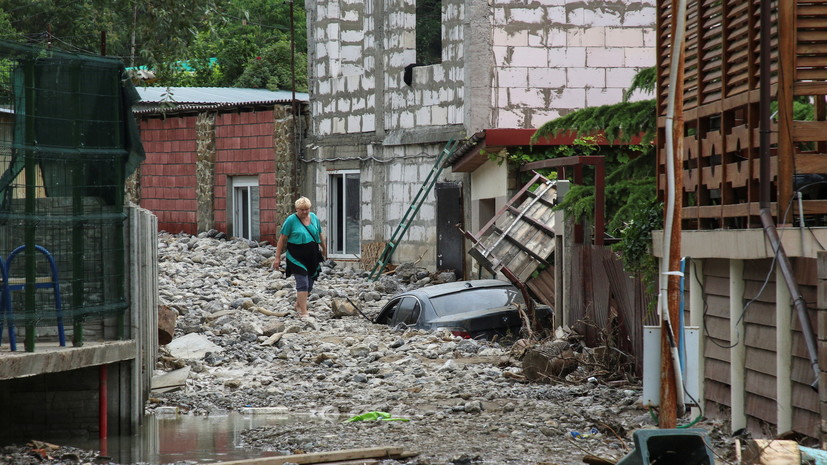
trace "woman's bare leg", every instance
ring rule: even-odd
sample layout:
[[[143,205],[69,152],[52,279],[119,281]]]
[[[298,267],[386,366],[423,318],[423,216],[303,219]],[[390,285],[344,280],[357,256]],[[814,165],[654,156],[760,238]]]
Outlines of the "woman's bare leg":
[[[307,308],[307,304],[308,292],[305,291],[297,292],[295,308],[297,312],[300,317],[305,317],[309,315]]]

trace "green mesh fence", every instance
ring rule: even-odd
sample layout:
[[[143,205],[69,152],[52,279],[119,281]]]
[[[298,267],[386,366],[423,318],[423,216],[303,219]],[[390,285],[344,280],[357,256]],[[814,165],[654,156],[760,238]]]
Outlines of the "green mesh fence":
[[[35,340],[59,340],[61,321],[66,337],[77,346],[83,344],[84,336],[101,340],[123,337],[123,317],[128,306],[125,283],[125,211],[123,207],[124,179],[143,157],[130,107],[137,95],[125,75],[121,61],[106,58],[76,55],[0,42],[0,252],[7,274],[4,285],[6,295],[0,320],[3,324],[3,344],[12,344],[15,337],[24,336],[26,349],[33,350]]]

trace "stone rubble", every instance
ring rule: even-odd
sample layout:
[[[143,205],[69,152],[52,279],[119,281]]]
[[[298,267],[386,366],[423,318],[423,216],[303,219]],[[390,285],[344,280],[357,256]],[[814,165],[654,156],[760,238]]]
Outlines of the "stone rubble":
[[[200,358],[177,358],[162,346],[157,367],[157,375],[188,366],[191,370],[183,390],[153,394],[146,408],[148,413],[173,411],[193,415],[218,415],[233,411],[248,413],[259,409],[311,416],[316,420],[250,429],[243,434],[241,447],[291,454],[398,445],[418,454],[406,459],[382,461],[384,465],[409,464],[580,464],[586,454],[617,461],[633,450],[632,433],[638,428],[653,428],[653,415],[640,406],[641,385],[629,383],[614,387],[581,368],[557,383],[527,383],[509,344],[461,339],[448,333],[405,330],[372,324],[368,319],[374,317],[393,294],[453,277],[452,273],[434,275],[411,264],[399,264],[394,273],[370,282],[364,273],[347,270],[344,265],[328,261],[308,301],[313,318],[300,321],[294,311],[294,280],[271,268],[275,249],[272,245],[220,237],[213,231],[194,236],[159,233],[159,302],[178,312],[175,339],[195,333],[221,348]],[[724,434],[722,423],[703,420],[694,427],[704,427],[721,455],[732,448]],[[378,411],[406,421],[343,421],[356,415]],[[343,315],[339,310],[348,299],[358,307],[357,315]]]
[[[373,324],[368,320],[396,293],[451,278],[451,273],[434,275],[409,263],[399,265],[392,274],[371,282],[363,272],[354,272],[329,261],[308,300],[313,318],[300,321],[293,310],[294,282],[271,268],[274,246],[239,239],[217,240],[207,233],[197,236],[161,234],[159,238],[159,280],[161,303],[178,311],[177,337],[190,333],[199,333],[224,349],[198,360],[182,360],[162,357],[158,367],[168,371],[186,364],[193,369],[185,390],[154,396],[147,411],[170,405],[190,414],[206,415],[247,408],[279,408],[293,413],[320,416],[329,421],[262,427],[244,433],[244,446],[287,454],[382,446],[401,446],[420,454],[406,461],[411,464],[474,463],[501,464],[580,463],[586,454],[618,460],[633,448],[631,436],[635,429],[653,427],[653,416],[639,405],[640,385],[611,387],[581,370],[556,384],[526,383],[521,374],[521,362],[510,355],[510,347],[486,341],[464,340],[448,333],[401,330]],[[386,412],[408,421],[343,422],[349,417],[372,411]],[[361,315],[335,317],[332,310],[348,300],[356,304]],[[696,426],[709,426],[721,440],[720,424],[703,422]],[[595,427],[599,433],[575,439],[573,433],[586,433]],[[274,344],[264,344],[276,334],[282,334]]]

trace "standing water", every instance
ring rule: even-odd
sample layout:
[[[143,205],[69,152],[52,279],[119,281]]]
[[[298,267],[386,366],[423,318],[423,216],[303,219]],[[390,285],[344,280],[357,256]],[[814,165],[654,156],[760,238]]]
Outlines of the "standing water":
[[[318,417],[305,415],[267,414],[246,415],[235,412],[230,412],[224,415],[201,416],[165,414],[145,416],[139,433],[131,437],[110,437],[107,442],[107,453],[113,462],[120,464],[135,464],[158,465],[181,463],[210,463],[289,454],[290,451],[280,451],[263,452],[257,449],[241,448],[241,436],[244,431],[261,426],[269,426],[312,421],[324,421]],[[100,443],[96,440],[79,444],[64,444],[90,450],[101,450]],[[331,417],[324,417],[329,422]]]

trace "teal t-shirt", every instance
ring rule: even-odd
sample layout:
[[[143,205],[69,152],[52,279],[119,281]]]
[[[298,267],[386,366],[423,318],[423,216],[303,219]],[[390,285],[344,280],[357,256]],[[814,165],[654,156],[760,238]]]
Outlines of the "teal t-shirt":
[[[300,220],[297,215],[293,214],[288,217],[282,226],[280,233],[287,236],[287,242],[293,244],[305,244],[311,242],[318,242],[319,234],[321,230],[320,222],[315,214],[311,212],[309,215],[311,220],[310,225],[306,226]]]
[[[314,213],[309,213],[311,221],[309,225],[305,226],[295,213],[287,218],[282,226],[280,233],[287,236],[287,253],[286,255],[288,262],[287,270],[288,276],[295,273],[300,274],[308,273],[308,268],[312,268],[319,263],[315,259],[318,248],[316,244],[320,236],[321,226],[320,222]]]

